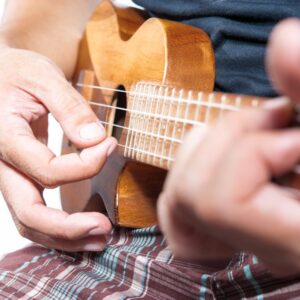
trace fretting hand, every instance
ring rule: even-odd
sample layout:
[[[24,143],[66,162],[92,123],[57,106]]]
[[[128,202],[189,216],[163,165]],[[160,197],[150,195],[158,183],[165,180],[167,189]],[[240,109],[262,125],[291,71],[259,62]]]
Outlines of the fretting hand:
[[[289,100],[273,100],[263,108],[240,112],[229,115],[219,124],[205,133],[200,129],[195,129],[190,132],[178,154],[173,168],[168,177],[158,205],[159,218],[161,227],[166,236],[170,246],[176,255],[189,259],[217,259],[229,257],[235,252],[243,250],[254,253],[268,266],[274,271],[287,272],[300,272],[300,213],[299,192],[288,190],[271,182],[272,177],[282,175],[293,167],[300,160],[300,129],[281,129],[293,117]],[[300,100],[300,74],[299,70],[300,42],[298,38],[300,31],[300,23],[296,20],[288,20],[279,25],[272,35],[268,52],[268,64],[271,77],[280,91],[295,101]]]
[[[0,107],[0,154],[1,158],[0,167],[0,187],[19,231],[23,236],[46,246],[69,251],[98,251],[104,248],[106,240],[106,235],[110,233],[111,225],[108,219],[103,214],[89,212],[70,215],[62,211],[46,207],[42,195],[43,187],[51,188],[69,182],[83,179],[93,176],[99,171],[109,155],[116,148],[116,141],[112,138],[106,138],[104,129],[100,124],[96,116],[85,101],[67,81],[58,67],[48,59],[36,53],[28,51],[2,47],[0,51],[0,92],[1,96]],[[80,154],[71,154],[57,157],[49,150],[45,144],[47,140],[47,115],[49,110],[58,121],[69,139],[78,147],[83,148]]]

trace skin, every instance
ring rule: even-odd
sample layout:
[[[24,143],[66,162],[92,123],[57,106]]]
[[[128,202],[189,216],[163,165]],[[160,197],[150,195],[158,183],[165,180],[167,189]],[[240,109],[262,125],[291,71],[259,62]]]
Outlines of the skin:
[[[18,229],[21,235],[46,246],[69,251],[101,251],[106,244],[106,236],[111,232],[111,225],[107,217],[97,212],[69,214],[62,211],[46,207],[42,195],[43,187],[55,187],[64,183],[91,177],[100,170],[106,159],[116,146],[116,140],[105,137],[105,131],[96,116],[85,101],[67,81],[72,75],[76,61],[78,45],[86,23],[97,1],[77,0],[56,1],[55,6],[52,1],[10,0],[6,8],[4,22],[1,29],[0,66],[0,120],[0,187]],[[47,138],[47,115],[50,111],[61,125],[65,133],[74,144],[83,149],[80,155],[72,154],[56,157],[45,145]]]
[[[79,213],[71,215],[45,206],[42,196],[43,187],[55,187],[67,182],[87,178],[98,172],[108,156],[116,145],[116,141],[106,136],[95,115],[81,97],[66,81],[72,76],[76,60],[78,45],[84,27],[97,1],[77,0],[56,1],[54,6],[52,0],[9,0],[0,37],[1,44],[0,51],[0,186],[20,233],[31,240],[49,247],[71,251],[101,251],[105,245],[107,235],[111,229],[111,224],[107,218],[99,213]],[[300,231],[300,209],[297,192],[285,189],[272,183],[270,178],[284,173],[300,160],[300,131],[296,129],[282,129],[292,118],[291,102],[298,102],[300,75],[298,65],[300,54],[300,40],[295,38],[299,36],[300,26],[298,20],[288,20],[278,25],[272,35],[268,49],[267,64],[272,81],[279,91],[291,100],[278,99],[261,108],[229,115],[219,124],[205,132],[196,127],[188,135],[169,174],[158,204],[158,210],[160,225],[171,248],[177,256],[194,260],[227,258],[236,251],[247,250],[254,253],[274,271],[285,272],[298,272],[300,268],[300,247],[298,238]],[[46,116],[49,111],[54,115],[71,141],[83,150],[79,156],[74,154],[57,157],[44,145],[47,135]]]
[[[189,133],[178,154],[172,170],[169,174],[158,204],[160,225],[174,254],[185,259],[200,260],[225,259],[238,251],[248,251],[258,256],[261,261],[275,273],[284,274],[299,273],[300,267],[300,215],[299,192],[279,186],[271,181],[272,177],[284,174],[300,161],[300,129],[283,129],[292,118],[291,104],[300,100],[300,74],[298,64],[300,57],[300,39],[295,38],[300,33],[300,21],[293,19],[284,21],[276,27],[270,39],[267,56],[267,65],[271,79],[280,92],[290,97],[273,100],[259,109],[247,110],[229,115],[219,124],[205,132],[200,128],[195,128]]]

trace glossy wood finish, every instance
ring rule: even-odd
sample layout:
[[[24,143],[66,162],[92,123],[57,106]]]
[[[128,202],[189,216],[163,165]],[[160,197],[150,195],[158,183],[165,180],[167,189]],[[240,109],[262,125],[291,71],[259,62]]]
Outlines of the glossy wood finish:
[[[140,82],[131,88],[132,94],[128,100],[128,106],[126,126],[124,130],[121,142],[122,146],[122,154],[126,157],[158,167],[168,170],[171,166],[175,159],[178,148],[182,142],[186,132],[194,126],[200,126],[204,127],[212,125],[222,118],[226,113],[239,110],[242,108],[256,107],[264,103],[265,99],[247,96],[219,93],[210,93],[191,90],[180,89],[167,85],[160,85],[144,82]]]
[[[91,180],[62,187],[62,204],[67,211],[72,212],[93,209],[103,209],[99,199],[101,199],[112,222],[117,225],[131,227],[144,227],[156,224],[156,200],[161,190],[166,173],[176,157],[176,150],[182,139],[191,126],[202,124],[209,125],[215,122],[227,112],[229,107],[236,109],[259,105],[263,100],[245,96],[208,93],[213,90],[215,74],[214,54],[211,43],[206,33],[199,29],[165,20],[152,18],[145,21],[140,12],[134,9],[120,9],[115,7],[108,1],[103,1],[98,7],[89,22],[79,55],[78,70],[74,80],[74,86],[79,81],[81,85],[80,91],[95,110],[100,119],[107,123],[116,123],[125,128],[119,132],[121,146],[109,159],[100,173]],[[120,105],[120,97],[123,93],[114,93],[109,90],[93,88],[99,86],[110,88],[124,88],[127,93],[126,115],[123,124],[117,117],[117,109],[100,105]],[[63,152],[76,151],[66,139]],[[115,134],[113,125],[107,125],[108,134]],[[185,99],[189,102],[180,101]]]
[[[185,25],[165,20],[152,18],[145,21],[135,9],[122,10],[112,6],[109,1],[104,1],[95,12],[87,26],[86,34],[89,47],[91,60],[97,77],[102,84],[106,82],[122,83],[128,91],[132,85],[140,81],[156,82],[162,84],[179,86],[185,89],[192,89],[204,91],[212,91],[214,84],[215,71],[214,64],[214,54],[210,40],[204,31]]]

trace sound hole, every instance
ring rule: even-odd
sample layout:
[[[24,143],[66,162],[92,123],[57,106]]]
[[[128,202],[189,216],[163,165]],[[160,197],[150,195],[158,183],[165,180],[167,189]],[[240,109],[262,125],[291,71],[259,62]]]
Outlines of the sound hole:
[[[125,90],[124,86],[118,86],[117,89],[122,91],[120,91],[115,93],[113,99],[112,106],[114,107],[112,113],[111,120],[113,120],[112,132],[112,136],[113,136],[118,140],[120,140],[123,128],[125,125],[126,112],[127,104],[127,99]]]

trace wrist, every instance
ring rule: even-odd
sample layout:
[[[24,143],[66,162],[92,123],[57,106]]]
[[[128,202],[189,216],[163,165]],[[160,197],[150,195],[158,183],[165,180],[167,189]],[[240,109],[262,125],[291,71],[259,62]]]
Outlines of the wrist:
[[[15,26],[3,24],[2,28],[0,30],[0,49],[11,48],[29,50],[45,56],[55,63],[64,73],[68,80],[72,78],[77,59],[77,51],[81,36],[76,33],[70,32],[64,32],[56,36],[53,34],[45,35],[44,31],[34,30],[24,30],[19,26]],[[61,36],[65,36],[64,40]]]

